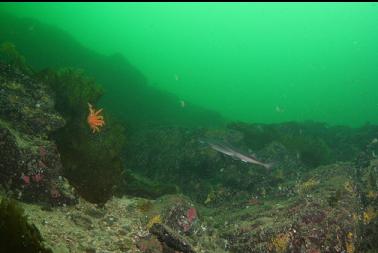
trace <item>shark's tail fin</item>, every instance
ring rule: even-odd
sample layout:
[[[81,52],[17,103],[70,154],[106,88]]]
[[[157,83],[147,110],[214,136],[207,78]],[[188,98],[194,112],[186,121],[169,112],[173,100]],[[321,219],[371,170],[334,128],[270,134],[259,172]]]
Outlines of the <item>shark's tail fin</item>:
[[[202,138],[199,138],[198,141],[201,145],[208,144],[206,140]]]
[[[267,170],[271,170],[275,164],[276,163],[270,162],[272,163],[267,163],[263,165]]]

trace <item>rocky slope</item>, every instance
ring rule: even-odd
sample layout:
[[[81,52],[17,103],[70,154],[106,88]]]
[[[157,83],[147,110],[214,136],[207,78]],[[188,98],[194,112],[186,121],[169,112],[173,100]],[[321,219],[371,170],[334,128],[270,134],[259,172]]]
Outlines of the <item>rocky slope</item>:
[[[349,252],[373,252],[377,245],[372,234],[377,229],[377,188],[370,189],[369,176],[373,172],[376,181],[378,160],[373,160],[368,167],[362,168],[363,174],[361,183],[355,180],[356,167],[350,163],[338,163],[320,167],[306,174],[300,182],[292,181],[284,182],[277,188],[275,193],[257,198],[252,195],[246,199],[224,200],[220,206],[214,207],[197,203],[182,195],[169,195],[153,200],[124,197],[120,198],[114,197],[103,206],[97,206],[82,200],[74,206],[55,207],[47,210],[32,204],[23,204],[29,221],[36,225],[47,244],[56,252],[206,252],[231,252],[235,253],[254,252]],[[366,197],[366,202],[361,201],[362,196]]]
[[[77,132],[77,125],[67,128],[58,147],[52,136],[69,123],[55,109],[56,96],[45,78],[37,78],[9,43],[0,49],[14,60],[10,63],[0,62],[0,172],[1,198],[9,197],[19,200],[29,223],[25,225],[19,208],[1,203],[0,232],[6,234],[25,227],[54,252],[93,252],[196,253],[292,252],[305,253],[328,252],[376,252],[378,229],[378,161],[376,157],[378,150],[378,127],[368,125],[361,128],[333,127],[318,123],[289,123],[272,125],[233,123],[227,127],[197,128],[166,126],[129,129],[124,155],[127,174],[120,173],[121,184],[112,198],[97,205],[89,202],[76,194],[65,178],[59,150],[67,150],[77,155],[65,158],[75,165],[69,168],[73,176],[81,172],[84,179],[80,186],[90,195],[96,185],[96,196],[105,191],[100,184],[110,178],[95,172],[95,166],[99,166],[98,171],[109,171],[110,166],[101,166],[97,159],[101,159],[102,149],[112,153],[119,167],[124,168],[118,152],[112,152],[121,129],[106,140],[107,133],[113,130],[109,121],[104,131],[95,137],[88,131],[84,117],[77,117],[83,132]],[[235,160],[218,152],[202,142],[203,138],[227,141],[255,158],[275,165],[269,169]],[[10,19],[10,26],[1,27],[9,37],[26,43],[22,35],[31,20],[18,21]],[[85,136],[98,152],[89,154],[91,165],[83,158],[91,145],[80,146],[80,138],[69,139],[72,130],[80,137]],[[61,77],[62,87],[76,87],[81,78],[76,79],[68,86]],[[12,218],[8,211],[16,210],[20,215]],[[0,249],[9,242],[0,237]],[[150,197],[150,199],[130,197],[130,194]],[[35,30],[48,29],[36,23]],[[123,63],[121,59],[109,59],[110,62]],[[180,192],[181,194],[160,195],[167,192]],[[127,119],[141,120],[135,115]],[[83,153],[77,156],[78,146]],[[113,71],[103,71],[111,76]],[[87,114],[84,105],[82,115]],[[87,99],[79,103],[86,105]],[[11,226],[13,219],[19,220]],[[32,41],[40,41],[40,36]]]
[[[64,119],[54,110],[54,102],[51,95],[51,91],[44,85],[36,81],[17,68],[11,65],[0,63],[0,182],[4,185],[12,190],[14,196],[20,199],[33,202],[40,201],[55,203],[72,203],[74,199],[68,186],[62,176],[62,167],[58,151],[55,143],[48,138],[49,134],[53,131],[61,127],[65,124]]]

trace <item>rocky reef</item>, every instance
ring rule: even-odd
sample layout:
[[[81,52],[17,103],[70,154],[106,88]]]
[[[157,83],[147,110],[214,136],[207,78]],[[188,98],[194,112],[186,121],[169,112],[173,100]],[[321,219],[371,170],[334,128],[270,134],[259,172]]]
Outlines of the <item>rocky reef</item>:
[[[71,190],[62,176],[62,166],[59,153],[54,142],[49,139],[49,135],[54,131],[62,127],[65,123],[64,119],[55,110],[51,90],[44,84],[36,81],[22,71],[17,66],[10,64],[0,63],[0,182],[4,187],[8,187],[16,198],[31,202],[41,201],[55,203],[71,203],[74,199]]]
[[[272,124],[268,125],[260,124],[230,123],[227,128],[196,128],[174,127],[160,127],[141,129],[133,133],[126,144],[124,155],[127,168],[143,176],[155,181],[169,183],[176,185],[187,195],[199,202],[217,205],[218,199],[233,198],[233,194],[228,190],[227,196],[223,193],[225,189],[232,189],[236,194],[243,191],[248,192],[253,192],[257,195],[265,195],[273,192],[283,181],[292,180],[299,180],[306,173],[320,166],[334,163],[338,161],[348,161],[359,160],[362,166],[366,166],[366,161],[373,160],[378,147],[374,140],[378,132],[377,126],[366,126],[356,129],[346,127],[330,126],[314,122],[298,123],[293,123]],[[262,167],[233,160],[208,146],[201,141],[206,138],[223,140],[228,142],[262,161],[273,164],[271,169],[267,170]]]
[[[315,122],[290,122],[278,124],[252,124],[232,122],[225,126],[218,115],[199,110],[196,122],[204,122],[203,127],[171,123],[177,118],[182,123],[188,121],[188,114],[175,118],[179,113],[173,109],[151,116],[157,110],[151,110],[147,116],[153,118],[153,122],[149,122],[134,109],[139,105],[144,111],[150,111],[150,107],[144,108],[137,95],[156,101],[168,100],[166,107],[170,109],[176,98],[154,91],[152,96],[141,75],[132,69],[122,57],[114,56],[105,60],[85,50],[86,57],[64,58],[64,63],[71,66],[75,59],[96,59],[101,65],[79,62],[78,66],[90,68],[90,72],[107,64],[112,66],[94,79],[87,76],[86,72],[73,68],[50,68],[35,72],[12,43],[2,43],[0,50],[0,252],[62,252],[195,253],[215,252],[220,253],[269,252],[273,253],[364,252],[377,252],[378,217],[378,126],[366,125],[358,129]],[[109,100],[103,104],[106,124],[99,133],[92,133],[87,124],[88,102],[100,107],[101,97],[107,92],[96,81],[107,81],[106,87],[111,87],[111,81],[125,81],[128,77],[119,74],[119,64],[136,84],[127,86],[132,91],[124,113],[132,113],[130,117],[113,116]],[[213,149],[204,140],[223,140],[256,159],[272,165],[268,168],[234,159]],[[30,20],[18,23],[16,19],[1,16],[9,25],[0,28],[0,34],[13,38],[26,48],[25,37],[18,38],[12,29],[27,30]],[[52,29],[36,23],[36,30],[50,33]],[[81,47],[63,36],[74,52]],[[54,57],[34,65],[48,65],[58,58]],[[172,115],[169,120],[156,120],[163,115]],[[210,124],[212,114],[218,124]]]
[[[316,123],[290,123],[271,125],[233,123],[223,128],[149,127],[128,133],[128,142],[122,144],[123,129],[117,127],[118,122],[110,123],[97,135],[93,135],[85,124],[85,109],[75,111],[74,108],[85,108],[83,100],[96,102],[97,92],[89,93],[92,82],[76,70],[46,71],[35,74],[18,67],[18,63],[4,63],[0,63],[0,146],[0,163],[2,194],[23,201],[17,205],[5,199],[3,203],[20,215],[13,217],[20,231],[29,231],[32,248],[55,252],[180,252],[184,253],[203,252],[270,252],[274,253],[293,252],[373,252],[378,247],[375,238],[378,232],[378,160],[374,158],[378,148],[377,126],[365,126],[359,129],[331,127]],[[274,164],[270,169],[233,159],[218,152],[202,142],[204,138],[224,140],[262,161]],[[73,84],[79,84],[81,93],[59,95],[66,89],[72,91]],[[10,225],[2,222],[2,233],[10,233]],[[3,243],[8,247],[17,247],[18,241],[12,244]]]
[[[125,197],[114,197],[101,207],[82,200],[75,206],[55,207],[53,211],[43,210],[36,205],[22,204],[30,221],[38,228],[42,236],[55,252],[154,252],[158,253],[171,252],[295,252],[373,252],[377,248],[375,237],[377,229],[377,190],[372,183],[377,184],[376,170],[378,160],[372,160],[368,167],[361,168],[363,175],[361,185],[355,177],[358,169],[352,162],[343,162],[321,166],[304,174],[299,181],[284,181],[273,193],[257,197],[251,192],[243,198],[224,199],[217,207],[205,205],[194,201],[184,195],[166,195],[154,200]]]
[[[376,234],[377,228],[378,178],[375,154],[378,148],[377,127],[368,125],[358,129],[352,129],[344,127],[330,127],[323,124],[310,122],[269,125],[233,123],[226,129],[209,129],[159,128],[142,130],[131,139],[124,155],[134,158],[127,161],[128,167],[152,179],[175,183],[188,196],[194,201],[199,218],[195,223],[194,233],[186,233],[180,224],[192,224],[185,220],[190,204],[177,204],[183,201],[178,199],[169,205],[177,216],[167,215],[170,211],[163,211],[151,215],[151,221],[157,220],[172,229],[166,231],[161,225],[151,231],[160,241],[169,240],[159,237],[158,231],[175,232],[186,237],[190,246],[199,252],[273,252],[373,252],[378,247],[370,234]],[[251,147],[259,159],[275,163],[271,170],[242,163],[201,144],[200,139],[206,137],[216,138],[229,141],[245,150]]]

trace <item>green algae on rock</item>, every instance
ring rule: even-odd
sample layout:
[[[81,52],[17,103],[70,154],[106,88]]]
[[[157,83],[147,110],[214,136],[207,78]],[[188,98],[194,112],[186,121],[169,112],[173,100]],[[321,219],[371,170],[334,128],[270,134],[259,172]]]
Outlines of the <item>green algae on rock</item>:
[[[23,208],[16,203],[16,201],[6,198],[2,198],[0,204],[0,252],[19,252],[42,253],[52,253],[52,251],[45,248],[42,238],[37,228],[33,224],[29,223],[26,217],[25,217]]]
[[[67,188],[64,180],[62,177],[62,165],[56,145],[49,137],[52,133],[63,126],[65,122],[61,115],[54,108],[54,101],[52,97],[52,92],[46,84],[38,81],[13,65],[0,60],[0,167],[1,171],[0,176],[1,183],[6,185],[13,190],[14,195],[21,199],[34,202],[39,201],[58,204],[68,204],[74,202],[74,197],[71,190]]]

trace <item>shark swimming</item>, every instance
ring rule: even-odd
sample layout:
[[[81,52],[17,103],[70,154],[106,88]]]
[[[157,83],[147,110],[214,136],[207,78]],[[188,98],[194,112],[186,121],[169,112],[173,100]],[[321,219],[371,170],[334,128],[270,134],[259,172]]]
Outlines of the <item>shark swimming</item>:
[[[265,167],[266,169],[270,169],[272,165],[273,164],[264,163],[259,161],[255,158],[234,148],[229,144],[228,143],[216,140],[200,140],[201,143],[205,143],[207,144],[213,149],[219,152],[231,157],[235,159],[241,160],[243,162],[259,165]]]

